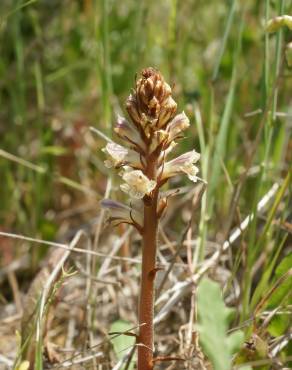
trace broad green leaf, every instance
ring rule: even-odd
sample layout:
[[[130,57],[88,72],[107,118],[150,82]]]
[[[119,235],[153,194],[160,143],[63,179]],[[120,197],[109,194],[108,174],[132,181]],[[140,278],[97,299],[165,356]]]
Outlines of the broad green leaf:
[[[121,333],[120,335],[116,335],[111,341],[113,345],[114,349],[116,355],[119,360],[124,356],[129,348],[135,344],[135,338],[132,336],[122,334],[131,328],[131,324],[129,322],[121,320],[117,320],[112,324],[110,328],[110,332],[117,333]],[[129,370],[133,369],[134,365],[132,362],[128,368]]]
[[[228,336],[227,333],[229,321],[233,310],[225,306],[222,296],[220,286],[216,283],[208,279],[203,279],[200,284],[198,290],[198,307],[199,323],[197,328],[200,336],[200,342],[204,351],[212,363],[215,370],[229,370],[231,367],[231,362],[232,354],[238,350],[243,342],[244,336],[241,331],[237,331]]]

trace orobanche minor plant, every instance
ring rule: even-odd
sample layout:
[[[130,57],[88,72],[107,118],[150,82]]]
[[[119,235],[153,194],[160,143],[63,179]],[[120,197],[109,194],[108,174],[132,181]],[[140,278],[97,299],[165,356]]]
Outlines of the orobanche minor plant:
[[[133,199],[128,206],[109,199],[103,199],[102,206],[110,211],[109,219],[114,225],[125,223],[133,225],[141,235],[143,240],[142,267],[139,307],[139,334],[137,339],[138,351],[138,370],[152,370],[155,362],[153,356],[153,327],[154,281],[157,270],[156,265],[157,237],[158,222],[167,204],[167,198],[159,193],[160,188],[171,178],[180,174],[186,174],[191,181],[196,182],[198,169],[194,164],[199,160],[200,156],[194,149],[174,159],[167,161],[169,155],[176,145],[175,140],[182,138],[182,132],[189,127],[189,120],[184,112],[176,115],[177,105],[172,96],[172,89],[165,81],[160,72],[152,68],[147,68],[142,71],[133,91],[127,99],[126,106],[131,122],[122,117],[118,117],[115,132],[124,142],[125,146],[110,142],[103,150],[109,158],[105,161],[105,166],[121,169],[119,173],[124,183],[119,187]]]

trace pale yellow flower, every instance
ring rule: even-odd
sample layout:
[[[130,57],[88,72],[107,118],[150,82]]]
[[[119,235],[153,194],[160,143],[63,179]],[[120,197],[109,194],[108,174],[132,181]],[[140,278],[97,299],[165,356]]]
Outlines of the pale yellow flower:
[[[181,173],[185,173],[191,181],[196,182],[197,180],[197,174],[199,170],[194,164],[199,160],[200,154],[193,150],[182,155],[170,161],[165,163],[162,169],[163,172],[160,180],[164,180],[177,175]]]
[[[126,148],[118,144],[112,142],[107,144],[105,148],[101,150],[106,153],[109,157],[104,163],[107,168],[115,167],[116,168],[120,167],[124,165],[128,164],[134,168],[142,168],[142,165],[140,159],[140,155],[136,152],[132,150]]]
[[[288,15],[282,15],[273,18],[269,20],[266,27],[266,31],[271,33],[274,32],[278,31],[281,28],[285,26],[287,26],[291,31],[292,29],[292,16]]]
[[[123,191],[127,193],[132,197],[134,198],[141,199],[147,194],[151,193],[154,189],[156,186],[156,182],[152,180],[148,179],[148,177],[144,175],[142,171],[138,170],[135,170],[131,171],[126,171],[122,174],[122,178],[126,182],[120,186]]]
[[[180,137],[182,132],[183,131],[189,127],[190,125],[188,117],[186,116],[184,112],[182,112],[174,117],[172,121],[170,122],[168,127],[169,137],[168,141],[171,142],[176,139]]]

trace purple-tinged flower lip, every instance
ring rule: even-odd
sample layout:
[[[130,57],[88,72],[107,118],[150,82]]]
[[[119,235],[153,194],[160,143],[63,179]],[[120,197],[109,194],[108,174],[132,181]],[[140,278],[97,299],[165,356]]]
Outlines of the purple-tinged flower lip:
[[[141,154],[135,150],[129,149],[114,142],[108,144],[101,150],[108,156],[104,163],[107,168],[115,167],[113,168],[119,168],[128,164],[133,168],[142,168],[143,166]]]
[[[138,231],[141,231],[142,226],[143,222],[143,216],[139,210],[135,209],[124,204],[111,199],[105,198],[100,203],[101,207],[105,209],[108,213],[107,221],[111,223],[115,226],[122,223],[130,224],[137,228]]]
[[[175,116],[169,124],[168,127],[169,132],[170,130],[170,134],[173,130],[173,135],[176,136],[179,132],[183,131],[190,126],[189,119],[185,113],[184,111]]]
[[[129,207],[119,202],[115,201],[111,199],[105,198],[100,203],[103,208],[114,209],[130,209]]]
[[[107,154],[108,158],[105,162],[106,167],[110,168],[113,167],[117,167],[123,164],[123,163],[129,152],[128,149],[116,143],[112,142],[107,144],[105,148],[102,149],[103,152]]]
[[[119,129],[123,129],[125,128],[127,130],[135,130],[134,126],[124,117],[118,114],[117,117],[116,121],[116,125],[115,128]]]
[[[144,153],[145,147],[145,145],[141,137],[140,133],[134,125],[128,121],[125,117],[118,115],[117,118],[116,125],[114,129],[114,130],[118,136],[126,140],[131,144],[129,145],[137,151],[142,152]]]
[[[186,174],[191,181],[197,182],[197,174],[199,170],[194,164],[199,160],[200,154],[193,150],[192,151],[185,153],[174,159],[170,161],[165,163],[161,167],[161,179],[162,181],[182,173]]]
[[[200,154],[198,153],[194,150],[193,150],[178,156],[180,157],[175,158],[168,163],[175,164],[179,164],[192,163],[196,163],[200,158]]]
[[[126,127],[128,126],[128,122],[127,121],[123,116],[119,115],[117,116],[116,127]]]
[[[109,152],[109,154],[116,153],[120,156],[122,156],[122,158],[128,154],[128,149],[125,147],[121,145],[114,142],[110,142],[112,143],[108,143],[105,148],[105,151]]]

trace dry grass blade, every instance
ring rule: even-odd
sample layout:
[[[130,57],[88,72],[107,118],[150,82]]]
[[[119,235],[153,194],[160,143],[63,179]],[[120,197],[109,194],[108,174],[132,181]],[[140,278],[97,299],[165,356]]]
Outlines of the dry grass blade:
[[[24,159],[7,152],[2,149],[0,149],[0,156],[9,160],[15,162],[32,170],[42,174],[46,172],[46,169],[40,166],[34,164]]]
[[[33,363],[36,369],[42,368],[42,355],[43,347],[42,343],[44,330],[43,329],[46,314],[48,310],[50,297],[51,299],[55,293],[54,290],[65,262],[68,258],[72,249],[79,241],[84,232],[79,230],[69,245],[67,251],[59,249],[52,252],[48,261],[47,266],[43,267],[35,278],[29,289],[24,305],[24,313],[22,318],[21,333],[22,344],[20,350],[19,355],[16,360],[15,366],[19,366],[19,361],[24,359],[29,361],[32,367]],[[41,288],[41,294],[39,292]]]
[[[91,250],[85,250],[81,248],[78,248],[74,247],[70,249],[69,245],[67,244],[58,243],[40,239],[28,237],[27,236],[10,233],[8,233],[0,231],[0,236],[21,240],[29,242],[33,242],[39,244],[41,244],[54,247],[59,248],[66,250],[70,250],[70,252],[72,252],[92,255],[97,257],[108,258],[120,261],[126,261],[130,263],[133,263],[138,264],[142,262],[138,259],[127,257],[123,257],[113,256],[109,257],[109,255],[104,253],[98,252]]]

